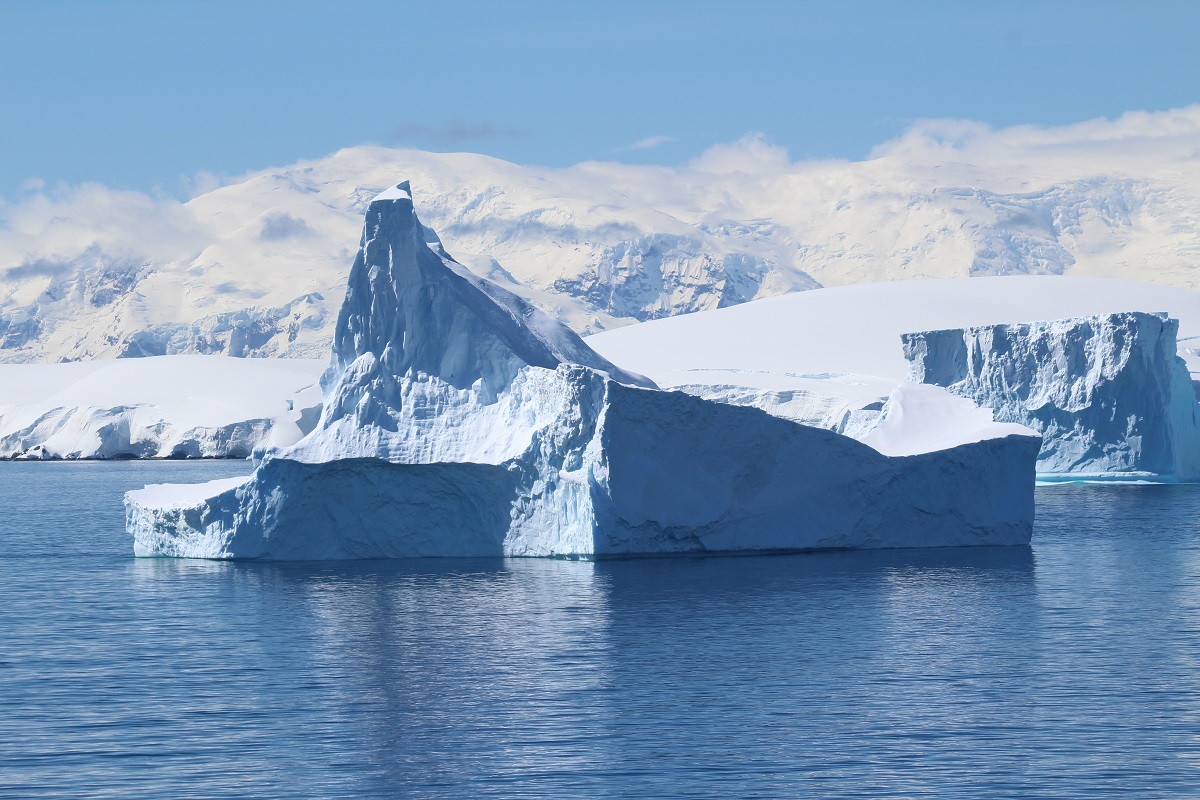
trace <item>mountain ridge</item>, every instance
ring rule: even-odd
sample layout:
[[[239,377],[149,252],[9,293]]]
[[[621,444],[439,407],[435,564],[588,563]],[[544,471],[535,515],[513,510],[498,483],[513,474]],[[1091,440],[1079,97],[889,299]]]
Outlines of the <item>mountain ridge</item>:
[[[86,186],[0,211],[0,361],[53,361],[195,352],[243,356],[316,357],[326,353],[343,294],[358,222],[370,199],[399,180],[408,180],[456,260],[586,335],[628,324],[825,286],[906,279],[1029,274],[1115,277],[1200,289],[1200,158],[1200,110],[1179,110],[1179,125],[1158,153],[1144,138],[1123,143],[1124,155],[1112,156],[1112,130],[1081,129],[1101,158],[1055,156],[1064,145],[1048,131],[1016,156],[984,149],[978,132],[949,145],[919,130],[859,162],[793,162],[758,136],[717,148],[684,168],[589,162],[565,169],[520,166],[482,155],[431,153],[364,146],[250,175],[181,204]],[[1013,148],[1014,128],[991,132],[991,149]]]

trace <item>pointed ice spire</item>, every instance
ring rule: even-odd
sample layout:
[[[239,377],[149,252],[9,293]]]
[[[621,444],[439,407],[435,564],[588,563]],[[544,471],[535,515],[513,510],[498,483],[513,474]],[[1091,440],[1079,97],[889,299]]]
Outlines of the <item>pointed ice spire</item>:
[[[466,388],[481,379],[490,394],[506,385],[520,367],[528,365],[553,369],[563,363],[578,363],[607,373],[617,381],[652,387],[648,379],[624,372],[593,351],[577,334],[515,295],[479,277],[447,255],[433,231],[421,225],[415,213],[409,183],[405,181],[377,195],[368,206],[360,248],[350,274],[347,294],[339,316],[334,342],[334,368],[340,373],[358,357],[370,352],[396,377],[412,371],[438,377],[457,388]]]

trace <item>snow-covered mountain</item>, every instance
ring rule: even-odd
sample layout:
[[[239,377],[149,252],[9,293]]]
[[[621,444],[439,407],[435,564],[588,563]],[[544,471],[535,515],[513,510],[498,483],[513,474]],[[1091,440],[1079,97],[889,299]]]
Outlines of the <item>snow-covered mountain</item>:
[[[592,162],[561,170],[517,165],[482,156],[357,147],[317,160],[251,174],[182,203],[88,185],[36,194],[0,209],[0,361],[51,361],[185,352],[319,357],[328,352],[360,221],[369,198],[401,179],[409,179],[426,216],[458,261],[584,333],[816,287],[887,280],[1022,274],[1115,277],[1200,289],[1200,106],[1153,114],[1137,113],[1055,129],[1013,128],[994,131],[967,123],[922,123],[862,161],[794,161],[756,136],[714,148],[680,169]]]

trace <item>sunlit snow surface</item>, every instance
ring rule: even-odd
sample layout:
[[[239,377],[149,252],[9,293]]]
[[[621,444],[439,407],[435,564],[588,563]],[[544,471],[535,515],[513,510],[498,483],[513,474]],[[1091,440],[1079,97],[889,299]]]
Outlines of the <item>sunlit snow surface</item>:
[[[904,380],[910,371],[900,343],[902,334],[975,326],[1042,321],[1118,312],[1165,312],[1180,322],[1180,346],[1184,349],[1200,337],[1200,293],[1132,281],[1050,276],[1011,276],[895,282],[836,287],[761,300],[750,304],[649,322],[587,337],[588,344],[603,355],[666,386],[703,382],[781,389],[804,386],[805,376],[851,375],[870,376],[894,383]],[[1191,356],[1194,370],[1200,372],[1200,361]],[[708,373],[703,381],[693,379],[702,371]]]

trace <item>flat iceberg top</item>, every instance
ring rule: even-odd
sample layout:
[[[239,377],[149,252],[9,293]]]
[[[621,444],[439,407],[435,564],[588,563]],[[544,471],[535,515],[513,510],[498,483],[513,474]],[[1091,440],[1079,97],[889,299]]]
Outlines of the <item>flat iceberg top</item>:
[[[686,372],[697,370],[728,371],[719,382],[771,389],[785,388],[787,374],[851,373],[903,381],[909,370],[899,341],[902,334],[923,331],[1050,320],[1127,311],[1163,312],[1180,321],[1180,343],[1186,348],[1190,337],[1200,336],[1200,292],[1129,281],[1053,276],[1013,276],[907,281],[817,289],[725,308],[652,321],[590,336],[585,341],[601,355],[666,387],[695,382]]]
[[[843,373],[813,373],[775,372],[727,367],[723,368],[666,370],[659,371],[654,381],[664,388],[675,388],[696,385],[735,387],[772,392],[810,392],[851,404],[866,403],[886,396],[894,387],[897,381],[873,376]]]
[[[371,202],[393,200],[412,200],[411,193],[400,185],[397,185],[385,190],[374,197]]]
[[[172,509],[193,507],[212,497],[247,483],[253,476],[248,475],[219,479],[197,484],[150,484],[139,490],[133,490],[126,493],[127,501],[163,509]]]
[[[1010,436],[1040,437],[1037,432],[1019,424],[994,422],[992,409],[978,407],[971,400],[954,396],[940,387],[924,384],[903,383],[899,385],[890,396],[880,423],[859,441],[887,456],[906,456],[942,450],[982,441]]]

